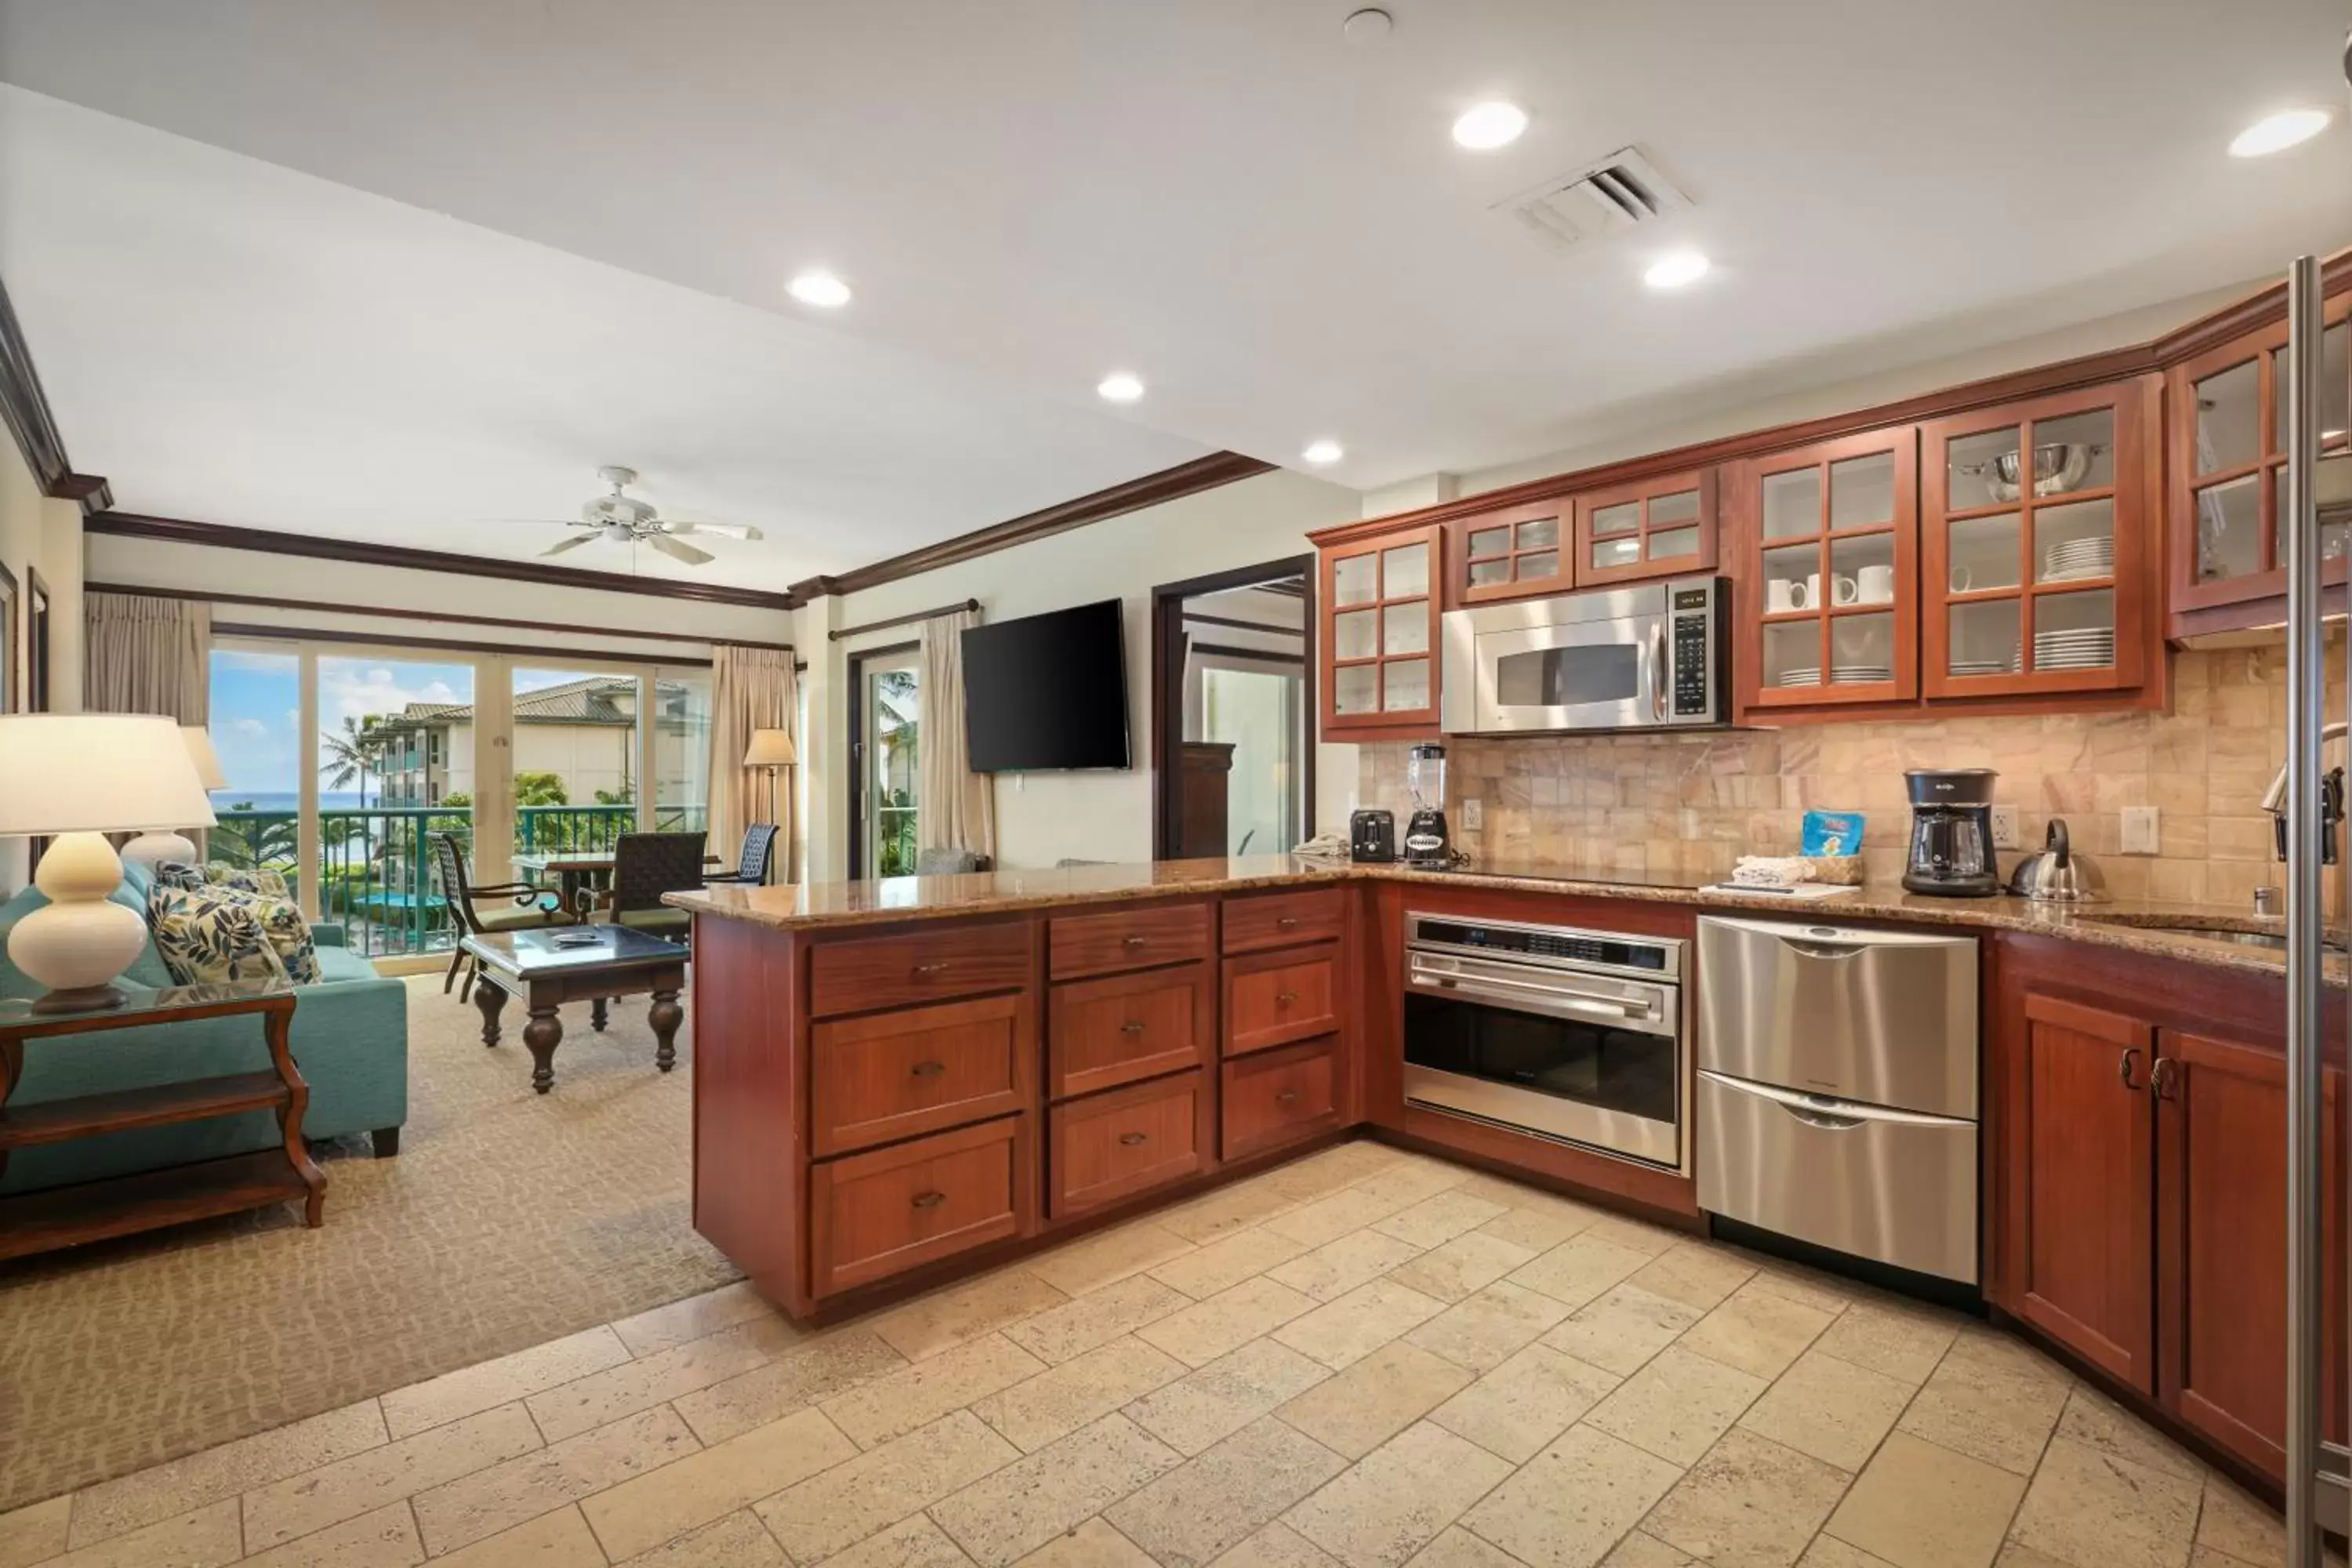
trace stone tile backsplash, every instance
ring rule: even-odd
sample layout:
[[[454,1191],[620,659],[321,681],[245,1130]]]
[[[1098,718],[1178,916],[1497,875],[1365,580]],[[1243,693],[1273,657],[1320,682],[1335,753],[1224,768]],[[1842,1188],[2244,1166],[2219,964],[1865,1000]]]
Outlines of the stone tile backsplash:
[[[2285,674],[2281,647],[2180,651],[2175,655],[2171,711],[1995,717],[1948,715],[1908,722],[1828,722],[1690,736],[1610,736],[1449,742],[1451,820],[1459,846],[1471,855],[1725,875],[1740,854],[1793,854],[1805,809],[1859,809],[1868,816],[1864,853],[1873,879],[1899,877],[1909,816],[1902,773],[1909,767],[1988,766],[2000,772],[1995,799],[2019,808],[2021,845],[2038,847],[2052,816],[2064,818],[2074,844],[2095,856],[2114,894],[2249,904],[2255,886],[2284,881],[2260,798],[2284,754]],[[1408,810],[1404,745],[1362,746],[1359,784],[1362,805]],[[2158,855],[2120,854],[2121,810],[2143,805],[2159,808]],[[2342,641],[2330,637],[2328,714],[2344,714]],[[1482,829],[1465,829],[1462,802],[1482,802]]]

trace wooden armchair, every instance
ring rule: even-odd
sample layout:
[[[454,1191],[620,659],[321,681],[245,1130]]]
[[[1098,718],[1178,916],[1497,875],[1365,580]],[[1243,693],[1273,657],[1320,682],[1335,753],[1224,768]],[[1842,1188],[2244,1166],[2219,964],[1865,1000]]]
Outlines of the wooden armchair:
[[[573,918],[562,909],[559,895],[523,882],[478,886],[470,884],[466,861],[455,835],[446,831],[428,834],[433,860],[446,902],[464,936],[572,922]],[[445,983],[445,995],[457,982],[461,969],[467,971],[460,1001],[469,998],[474,977],[461,948],[455,952]],[[478,909],[476,900],[511,899],[510,907]]]
[[[685,942],[692,920],[688,911],[662,904],[662,894],[701,888],[707,881],[704,860],[707,834],[700,832],[624,833],[615,842],[610,920],[614,923],[628,926],[665,939]]]

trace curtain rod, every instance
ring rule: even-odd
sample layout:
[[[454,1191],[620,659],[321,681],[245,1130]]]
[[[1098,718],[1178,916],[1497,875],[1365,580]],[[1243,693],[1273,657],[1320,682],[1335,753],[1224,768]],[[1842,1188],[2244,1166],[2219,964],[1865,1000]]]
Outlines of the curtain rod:
[[[978,611],[982,607],[976,599],[969,598],[962,602],[831,631],[827,634],[829,642],[868,632],[906,625],[960,611]]]

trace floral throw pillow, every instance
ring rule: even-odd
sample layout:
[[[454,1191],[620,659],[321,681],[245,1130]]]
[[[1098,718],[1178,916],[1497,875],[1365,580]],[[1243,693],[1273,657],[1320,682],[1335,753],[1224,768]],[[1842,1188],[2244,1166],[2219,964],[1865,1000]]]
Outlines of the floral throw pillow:
[[[207,883],[249,893],[262,894],[280,899],[289,899],[291,895],[282,872],[262,868],[247,868],[236,867],[225,862],[213,861],[205,868],[204,875]]]
[[[149,924],[160,956],[176,983],[185,984],[285,977],[289,973],[251,900],[225,889],[173,888],[158,883],[150,894]]]
[[[202,868],[190,864],[163,861],[154,865],[152,880],[153,886],[187,889],[197,889],[205,886],[205,875]]]

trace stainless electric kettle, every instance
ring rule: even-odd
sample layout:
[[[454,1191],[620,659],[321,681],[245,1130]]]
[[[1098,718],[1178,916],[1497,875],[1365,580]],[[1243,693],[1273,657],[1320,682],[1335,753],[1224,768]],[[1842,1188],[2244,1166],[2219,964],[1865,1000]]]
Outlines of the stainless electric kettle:
[[[2064,820],[2053,817],[2048,825],[2044,849],[2023,857],[2012,870],[2008,886],[2009,892],[2038,901],[2068,902],[2100,902],[2107,900],[2103,875],[2089,858],[2072,851]]]

